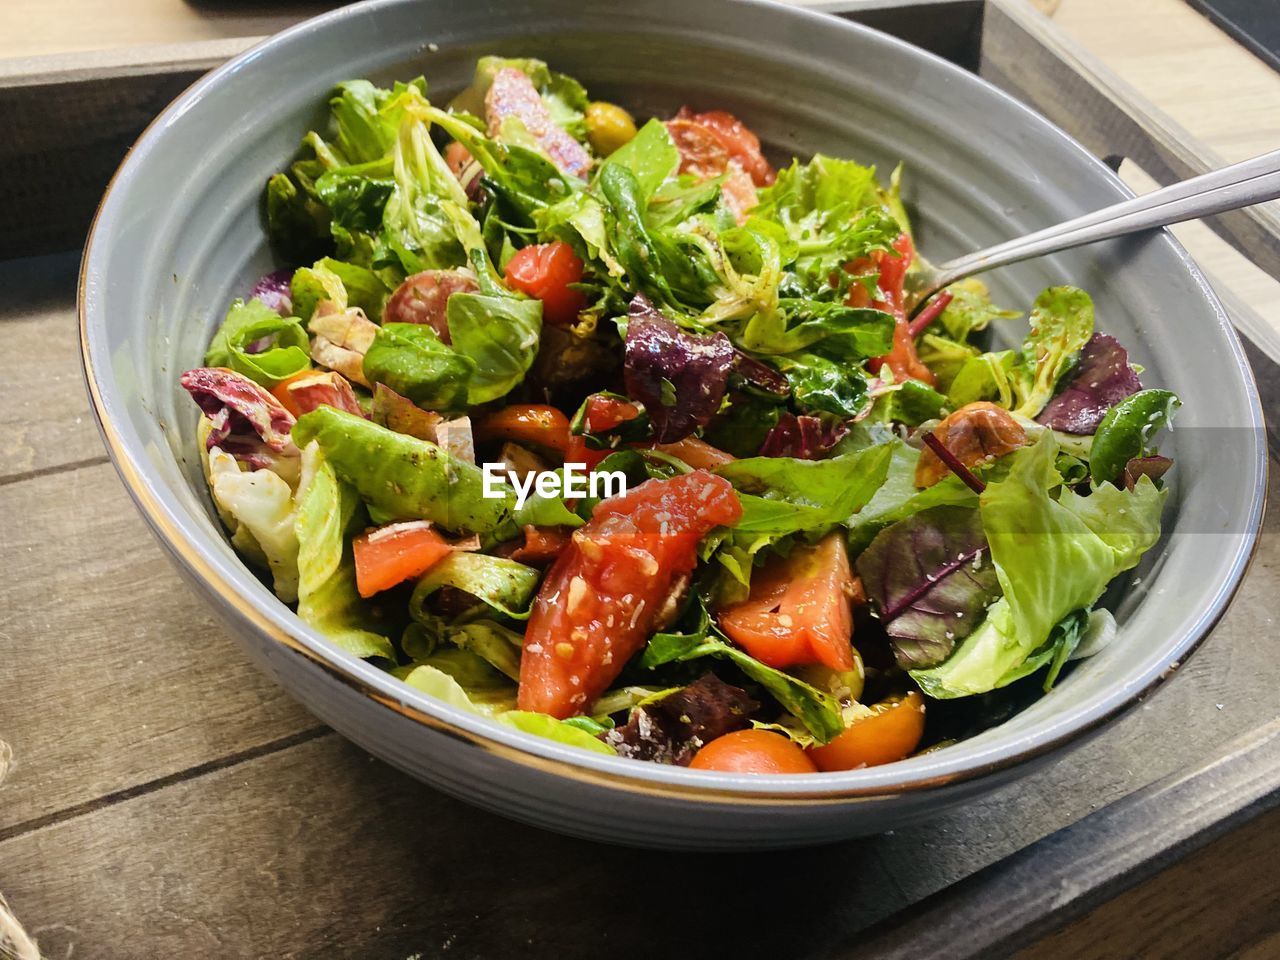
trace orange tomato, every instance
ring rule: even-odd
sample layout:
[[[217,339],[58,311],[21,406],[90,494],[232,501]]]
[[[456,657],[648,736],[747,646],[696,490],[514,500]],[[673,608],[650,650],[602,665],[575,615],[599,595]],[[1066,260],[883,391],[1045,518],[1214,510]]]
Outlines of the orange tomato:
[[[752,574],[750,595],[745,601],[728,606],[717,614],[720,627],[733,641],[767,665],[781,669],[795,665],[819,662],[836,671],[852,671],[856,664],[851,646],[853,601],[857,589],[842,536],[837,531],[813,546],[797,546],[787,557],[775,556]]]
[[[531,404],[514,404],[489,413],[478,420],[475,426],[476,438],[482,440],[504,440],[555,452],[563,456],[570,447],[570,425],[567,417],[559,410],[549,405]]]
[[[275,398],[295,417],[301,417],[304,413],[288,389],[289,385],[315,375],[317,371],[309,367],[300,372],[280,381],[273,386],[270,391]]]
[[[817,767],[801,748],[781,734],[759,729],[747,729],[730,733],[714,739],[699,750],[689,765],[690,769],[709,770],[735,773],[780,774],[817,773]]]
[[[602,433],[613,429],[625,422],[632,420],[640,415],[640,410],[637,405],[629,401],[597,393],[588,397],[586,402],[585,419],[586,431],[590,433]]]
[[[505,277],[509,286],[543,302],[543,320],[554,325],[564,326],[576,323],[579,312],[587,306],[585,294],[569,286],[583,281],[584,265],[571,246],[563,241],[526,246],[517,252],[506,265]]]
[[[441,537],[428,521],[409,521],[390,524],[368,532],[354,539],[353,548],[358,593],[363,597],[370,597],[410,579],[417,578],[452,551],[453,547]]]
[[[897,255],[879,251],[872,255],[870,264],[865,260],[856,261],[847,268],[854,273],[864,272],[872,264],[879,270],[877,285],[882,298],[871,301],[862,284],[853,284],[847,304],[851,306],[864,307],[869,305],[894,315],[896,322],[892,347],[889,354],[869,360],[868,367],[874,373],[878,373],[882,366],[889,366],[898,382],[907,379],[915,379],[932,386],[936,384],[936,377],[918,357],[913,336],[906,315],[905,275],[915,256],[914,246],[909,235],[903,233],[894,241],[893,248]]]
[[[905,758],[916,750],[924,731],[925,709],[923,697],[913,690],[903,698],[885,701],[877,706],[872,715],[856,720],[828,744],[809,748],[808,755],[821,771],[850,770],[893,762]]]

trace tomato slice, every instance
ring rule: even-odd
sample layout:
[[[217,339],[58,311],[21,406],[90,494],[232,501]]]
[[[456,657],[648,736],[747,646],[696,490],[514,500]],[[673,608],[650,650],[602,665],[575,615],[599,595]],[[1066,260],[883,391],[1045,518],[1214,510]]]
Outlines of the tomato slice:
[[[593,448],[588,445],[584,436],[580,435],[571,435],[565,454],[565,464],[583,464],[588,471],[592,470],[600,463],[615,451],[607,448]]]
[[[288,388],[293,383],[305,380],[316,375],[318,371],[310,367],[280,381],[271,388],[270,393],[295,417],[301,417],[306,411],[302,410],[297,400],[293,397]]]
[[[721,145],[731,159],[735,160],[749,176],[756,187],[768,186],[776,180],[776,173],[763,155],[759,138],[735,116],[725,111],[717,110],[692,114],[685,107],[676,117],[697,123],[709,131]]]
[[[752,574],[750,597],[718,612],[718,621],[727,636],[758,660],[779,669],[816,662],[838,671],[853,671],[855,663],[851,642],[853,627],[853,601],[857,589],[842,536],[834,532],[815,545],[795,547],[787,557],[775,556]]]
[[[570,425],[567,417],[555,407],[538,404],[514,404],[481,416],[475,426],[475,436],[481,440],[503,440],[551,451],[564,456],[570,445]]]
[[[724,479],[700,470],[667,479],[655,479],[597,505],[590,521],[574,533],[550,570],[536,598],[525,635],[518,696],[518,707],[562,718],[584,711],[608,688],[630,658],[644,646],[667,599],[697,564],[697,543],[715,526],[737,522],[742,510],[732,486]]]
[[[692,769],[709,770],[738,773],[771,774],[818,773],[813,760],[791,740],[781,734],[759,729],[747,729],[729,733],[710,741],[694,757],[688,766]]]
[[[555,242],[527,246],[518,251],[507,263],[505,277],[509,286],[543,302],[543,319],[552,325],[567,326],[576,322],[580,311],[587,306],[585,294],[569,285],[581,282],[584,274],[584,264],[569,244],[562,241]]]
[[[454,548],[436,532],[432,524],[426,521],[410,521],[390,524],[364,534],[354,539],[353,549],[358,591],[361,597],[370,597],[410,579],[417,578],[450,553]]]
[[[861,285],[855,284],[846,303],[851,306],[871,306],[892,314],[896,319],[892,348],[887,355],[869,360],[868,367],[875,374],[885,365],[893,371],[896,381],[915,379],[931,386],[936,385],[936,378],[931,370],[919,359],[906,314],[905,276],[916,255],[910,235],[903,233],[895,240],[893,247],[898,256],[879,251],[872,255],[871,262],[879,271],[878,286],[882,299],[870,299]],[[856,261],[848,266],[850,272],[862,272],[867,266],[866,261]]]
[[[888,700],[878,705],[872,715],[856,720],[828,744],[810,748],[808,755],[821,771],[850,770],[893,762],[909,756],[917,747],[923,735],[925,719],[925,701],[919,693],[912,691],[903,698]]]

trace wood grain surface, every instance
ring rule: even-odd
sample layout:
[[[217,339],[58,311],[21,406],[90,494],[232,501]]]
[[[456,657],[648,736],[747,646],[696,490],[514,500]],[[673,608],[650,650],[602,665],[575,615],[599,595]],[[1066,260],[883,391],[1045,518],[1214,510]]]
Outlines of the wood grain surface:
[[[73,306],[77,254],[0,264],[0,564],[0,738],[14,745],[15,766],[0,791],[0,887],[51,958],[358,957],[363,959],[544,957],[840,957],[857,945],[863,928],[1205,755],[1207,751],[1274,717],[1280,670],[1274,655],[1280,572],[1280,513],[1272,509],[1263,543],[1238,600],[1205,648],[1159,693],[1090,742],[1019,783],[948,816],[880,837],[790,854],[714,857],[635,852],[569,840],[517,826],[443,797],[373,760],[315,722],[254,670],[166,562],[107,463],[82,392]],[[1280,817],[1273,813],[1024,952],[1019,960],[1117,960],[1130,957],[1279,957]],[[0,57],[267,32],[325,5],[123,0],[109,7],[86,0],[0,0]],[[1155,100],[1161,74],[1205,59],[1265,99],[1270,80],[1213,51],[1176,0],[1147,0],[1131,8],[1105,0],[1061,0],[1055,17]],[[1189,126],[1200,123],[1227,157],[1279,139],[1280,111],[1233,109],[1221,85],[1176,80],[1176,103],[1218,97],[1199,114],[1161,106]],[[1134,7],[1158,12],[1145,31]],[[1243,283],[1240,296],[1266,299]]]

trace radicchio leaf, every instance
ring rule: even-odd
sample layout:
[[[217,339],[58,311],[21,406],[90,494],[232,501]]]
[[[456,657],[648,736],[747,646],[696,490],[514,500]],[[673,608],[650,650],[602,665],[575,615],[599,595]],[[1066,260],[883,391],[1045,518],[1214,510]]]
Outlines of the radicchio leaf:
[[[933,666],[946,660],[958,642],[975,629],[986,606],[1001,593],[977,509],[956,506],[934,506],[882,530],[855,562],[868,596],[890,638],[899,665],[908,670]]]
[[[290,290],[290,285],[293,273],[293,269],[283,269],[266,274],[255,283],[249,294],[249,299],[256,299],[282,316],[287,317],[292,315],[292,304]]]
[[[293,457],[300,455],[289,434],[296,419],[274,396],[249,378],[225,368],[197,368],[182,373],[180,382],[213,425],[206,444],[209,449],[216,447],[257,469],[268,465],[280,457]]]
[[[291,381],[286,388],[293,401],[293,407],[302,415],[323,405],[328,405],[363,418],[367,418],[349,381],[339,373],[331,371],[316,371],[313,375]]]
[[[737,355],[726,334],[700,335],[685,333],[669,320],[642,295],[637,295],[630,304],[626,339],[624,375],[627,394],[645,405],[658,443],[669,443],[681,440],[709,422],[719,409]]]
[[[826,419],[815,416],[784,413],[767,435],[759,451],[759,455],[773,457],[788,457],[810,460],[820,459],[830,452],[848,432],[849,428],[843,421]]]
[[[623,757],[686,766],[704,744],[727,733],[747,727],[750,717],[760,706],[741,689],[720,680],[709,672],[692,684],[657,701],[633,709],[627,723],[606,733],[603,739]]]
[[[1093,434],[1110,408],[1120,401],[1142,389],[1138,375],[1128,361],[1127,350],[1114,338],[1104,333],[1095,333],[1082,349],[1078,366],[1064,388],[1052,398],[1037,418],[1038,422],[1055,430],[1078,435]]]

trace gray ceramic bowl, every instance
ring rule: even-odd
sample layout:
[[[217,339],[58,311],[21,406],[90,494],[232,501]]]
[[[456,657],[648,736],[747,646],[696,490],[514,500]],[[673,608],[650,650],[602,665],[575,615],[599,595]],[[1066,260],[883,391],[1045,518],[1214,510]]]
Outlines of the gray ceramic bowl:
[[[642,115],[693,107],[725,107],[746,119],[778,155],[822,151],[875,161],[886,174],[901,157],[925,253],[937,259],[1037,228],[1123,198],[1126,190],[1105,167],[1059,130],[980,80],[902,42],[825,16],[763,3],[722,0],[377,0],[332,13],[279,35],[204,78],[163,113],[128,156],[102,204],[84,259],[81,298],[83,350],[88,386],[110,453],[139,508],[192,584],[204,593],[251,656],[317,716],[377,756],[448,793],[530,823],[586,837],[652,846],[717,848],[789,846],[878,831],[965,801],[1027,773],[1150,692],[1200,641],[1223,613],[1251,555],[1263,502],[1265,461],[1258,400],[1236,337],[1200,273],[1168,235],[1105,245],[1008,269],[992,281],[1001,301],[1024,306],[1046,284],[1069,281],[1093,292],[1102,327],[1128,343],[1151,383],[1174,388],[1185,402],[1172,444],[1178,463],[1163,539],[1116,607],[1121,637],[1017,718],[957,746],[876,769],[789,777],[753,777],[691,771],[575,751],[457,711],[334,648],[278,601],[238,559],[217,524],[199,472],[193,406],[177,385],[178,372],[196,365],[228,301],[271,265],[257,206],[263,182],[289,159],[303,133],[321,120],[327,91],[342,78],[427,76],[438,96],[463,86],[479,53],[538,55]]]

